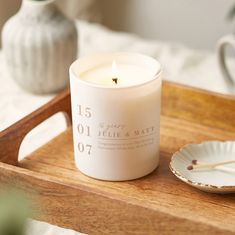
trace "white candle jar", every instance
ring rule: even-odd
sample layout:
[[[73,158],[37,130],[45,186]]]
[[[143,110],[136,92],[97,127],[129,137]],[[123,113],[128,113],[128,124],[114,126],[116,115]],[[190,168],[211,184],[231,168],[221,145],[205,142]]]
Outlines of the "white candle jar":
[[[103,180],[116,181],[121,181],[135,179],[146,175],[152,172],[159,164],[160,124],[161,90],[161,71],[160,64],[153,58],[138,54],[132,53],[116,53],[112,54],[103,54],[90,56],[79,59],[72,64],[70,68],[70,83],[72,107],[74,152],[76,165],[81,172],[91,177]],[[117,63],[118,69],[118,80],[117,85],[112,79],[111,66],[114,59]]]

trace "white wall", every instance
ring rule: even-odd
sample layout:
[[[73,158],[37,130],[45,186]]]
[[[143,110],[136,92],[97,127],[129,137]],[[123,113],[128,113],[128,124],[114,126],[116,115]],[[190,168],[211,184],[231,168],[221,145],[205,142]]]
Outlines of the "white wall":
[[[167,41],[179,41],[191,47],[196,48],[213,50],[218,39],[222,36],[233,31],[233,27],[235,30],[235,21],[233,24],[226,21],[226,17],[228,10],[235,1],[233,0],[100,0],[102,7],[104,24],[116,30],[122,30],[135,33],[148,38],[154,38]]]

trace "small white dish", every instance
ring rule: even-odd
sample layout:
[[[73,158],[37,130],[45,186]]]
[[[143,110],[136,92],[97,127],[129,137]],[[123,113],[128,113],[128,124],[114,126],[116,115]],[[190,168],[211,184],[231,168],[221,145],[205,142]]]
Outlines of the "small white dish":
[[[201,190],[208,192],[217,193],[235,193],[235,170],[232,172],[223,171],[228,168],[235,169],[235,163],[224,166],[218,166],[214,169],[210,170],[207,169],[203,170],[188,170],[187,167],[192,164],[192,160],[196,160],[200,162],[204,162],[213,163],[225,161],[235,160],[235,141],[227,141],[223,142],[217,141],[209,141],[199,144],[191,144],[187,145],[174,154],[173,155],[170,164],[170,168],[174,175],[186,183]]]

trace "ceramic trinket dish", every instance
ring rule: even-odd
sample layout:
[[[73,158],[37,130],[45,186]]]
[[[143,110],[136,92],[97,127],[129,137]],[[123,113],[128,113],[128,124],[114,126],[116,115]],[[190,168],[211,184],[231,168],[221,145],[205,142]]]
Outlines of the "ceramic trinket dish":
[[[219,142],[221,141],[209,141],[199,144],[191,144],[187,145],[181,149],[173,155],[170,164],[170,168],[173,173],[177,177],[184,182],[203,191],[217,193],[235,193],[235,162],[235,142],[233,141]]]

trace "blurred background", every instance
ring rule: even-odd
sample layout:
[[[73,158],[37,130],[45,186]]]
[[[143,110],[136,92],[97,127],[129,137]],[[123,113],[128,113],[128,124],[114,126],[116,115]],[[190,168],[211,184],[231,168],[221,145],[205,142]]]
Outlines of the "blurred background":
[[[131,32],[146,38],[168,41],[175,41],[183,43],[188,46],[193,48],[207,50],[214,50],[216,41],[224,35],[233,32],[234,27],[232,23],[227,21],[226,17],[234,2],[233,0],[179,0],[175,1],[169,0],[118,0],[57,0],[57,4],[72,18],[77,17],[91,21],[98,21],[114,30]],[[0,0],[0,28],[9,17],[17,12],[21,4],[21,0]]]
[[[5,37],[0,38],[0,78],[0,109],[5,111],[0,113],[0,132],[52,99],[59,91],[67,87],[69,79],[68,71],[71,64],[77,57],[100,52],[128,51],[142,53],[154,57],[161,63],[165,80],[229,95],[235,95],[235,69],[235,62],[234,57],[227,57],[225,62],[225,54],[216,49],[219,41],[222,49],[227,49],[226,55],[233,55],[235,44],[234,30],[235,26],[232,18],[235,16],[235,0],[92,0],[54,0],[60,11],[50,15],[50,7],[47,13],[41,12],[37,5],[33,10],[25,4],[25,11],[19,10],[22,2],[36,2],[36,0],[0,0],[0,35],[4,26]],[[21,145],[19,155],[19,161],[67,128],[63,117],[61,113],[50,118],[28,133]],[[12,233],[12,221],[11,214],[3,212],[9,208],[14,212],[16,207],[11,200],[19,202],[13,197],[10,201],[7,195],[0,195],[0,235],[7,234],[2,232],[9,229],[9,234],[20,235],[18,227],[22,230],[22,234],[25,235],[24,226],[28,211],[23,210],[28,206],[23,203],[16,218],[17,233]],[[27,235],[55,235],[62,234],[75,235],[75,232],[63,232],[58,228],[37,222],[30,221]],[[52,1],[44,0],[45,5],[50,5]],[[49,21],[44,21],[45,17]],[[225,38],[222,43],[221,38]]]
[[[184,43],[189,46],[195,48],[213,50],[217,40],[223,35],[232,32],[233,26],[226,21],[226,17],[227,13],[234,2],[233,0],[196,0],[179,0],[175,1],[169,0],[149,0],[145,1],[139,0],[123,0],[119,1],[111,0],[100,0],[103,16],[103,23],[114,29],[136,33],[144,37],[155,39],[170,41],[176,41]]]

